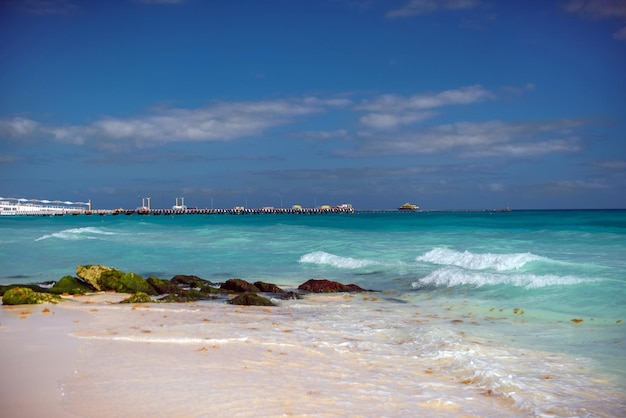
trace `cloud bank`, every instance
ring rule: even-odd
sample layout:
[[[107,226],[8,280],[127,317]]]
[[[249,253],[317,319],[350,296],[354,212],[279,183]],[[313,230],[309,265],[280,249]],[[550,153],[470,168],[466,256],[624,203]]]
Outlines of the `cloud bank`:
[[[445,91],[407,95],[383,94],[358,100],[312,97],[242,102],[220,102],[196,109],[166,108],[141,116],[125,118],[104,117],[87,125],[50,126],[25,118],[0,119],[0,136],[14,140],[29,138],[48,138],[58,142],[80,146],[87,145],[106,150],[153,147],[173,143],[222,142],[254,137],[262,142],[273,128],[289,125],[294,127],[288,137],[326,143],[330,155],[346,158],[415,155],[427,155],[451,153],[460,158],[529,157],[557,153],[570,153],[582,150],[582,141],[575,132],[583,123],[575,120],[563,120],[540,122],[466,121],[418,126],[421,121],[436,118],[448,108],[455,106],[471,106],[487,101],[498,100],[496,94],[480,85],[473,85]],[[337,119],[334,112],[342,114],[342,123],[328,130],[310,131],[297,129],[311,118]]]

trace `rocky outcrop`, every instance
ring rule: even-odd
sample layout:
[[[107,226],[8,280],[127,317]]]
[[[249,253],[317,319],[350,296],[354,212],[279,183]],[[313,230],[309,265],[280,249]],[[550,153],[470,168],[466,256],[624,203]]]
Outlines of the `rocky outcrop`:
[[[0,285],[0,296],[3,295],[9,290],[17,287],[28,288],[36,292],[44,293],[48,293],[48,288],[37,284],[13,284],[9,285]]]
[[[36,292],[29,288],[21,287],[16,287],[6,291],[2,298],[3,305],[39,304],[44,303],[56,303],[62,300],[60,296],[47,293]]]
[[[142,277],[132,272],[130,273],[122,273],[121,275],[117,274],[105,273],[103,277],[101,289],[107,291],[114,291],[120,293],[133,293],[142,292],[151,295],[156,295],[157,293],[155,289]]]
[[[276,306],[270,300],[266,298],[255,293],[247,292],[237,296],[227,303],[235,305],[254,306]]]
[[[150,303],[157,302],[151,298],[148,294],[141,292],[136,292],[136,293],[126,298],[119,302],[120,303],[130,303],[134,304],[143,303]]]
[[[253,285],[257,288],[262,292],[267,293],[276,293],[280,294],[285,293],[285,291],[276,285],[271,283],[267,283],[260,281],[256,281]]]
[[[96,290],[85,282],[75,277],[67,275],[69,276],[65,276],[58,281],[50,288],[49,292],[53,294],[67,294],[72,295],[89,293]]]
[[[102,265],[80,265],[76,267],[76,275],[85,281],[97,291],[102,290],[100,283],[101,277],[105,272],[109,272],[114,270],[119,272],[119,270],[109,267]]]
[[[153,276],[146,278],[147,283],[151,285],[159,295],[170,294],[175,294],[182,291],[182,288],[175,283],[171,281],[163,280]]]
[[[348,285],[333,281],[323,279],[321,280],[311,279],[304,283],[297,288],[302,291],[317,293],[325,293],[348,292],[360,292],[365,290],[357,285],[353,284],[348,284]]]
[[[236,278],[232,278],[234,279],[229,279],[219,287],[223,290],[226,290],[239,293],[242,292],[249,292],[254,293],[262,291],[258,287],[242,279]]]
[[[172,277],[170,281],[175,284],[191,288],[202,288],[213,285],[213,283],[209,281],[194,275],[177,275]]]

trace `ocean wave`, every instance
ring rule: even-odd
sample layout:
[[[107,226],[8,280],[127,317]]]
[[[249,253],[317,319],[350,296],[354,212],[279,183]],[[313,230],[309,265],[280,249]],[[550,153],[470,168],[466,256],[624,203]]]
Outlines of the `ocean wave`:
[[[321,251],[315,251],[317,252],[308,253],[300,257],[300,263],[308,263],[324,265],[329,265],[340,268],[351,269],[359,268],[371,265],[378,264],[376,261],[365,259],[358,259],[347,257],[343,257]]]
[[[436,248],[420,256],[416,257],[416,261],[428,262],[434,264],[456,266],[461,267],[466,269],[477,270],[493,269],[497,271],[516,270],[524,267],[527,263],[535,261],[548,261],[549,259],[529,253],[494,254],[490,253],[478,254],[467,251],[461,252],[456,251],[446,248]]]
[[[34,241],[39,241],[51,238],[56,238],[66,240],[95,239],[99,239],[98,238],[103,235],[116,235],[112,232],[105,231],[101,229],[93,227],[85,227],[83,228],[73,228],[50,234],[39,237]]]
[[[450,287],[465,285],[471,285],[476,287],[502,285],[508,285],[530,289],[551,286],[575,285],[581,283],[594,282],[599,279],[582,278],[571,276],[543,275],[527,274],[511,274],[480,272],[468,270],[456,267],[447,266],[436,270],[412,284],[413,288],[419,288],[427,286]]]

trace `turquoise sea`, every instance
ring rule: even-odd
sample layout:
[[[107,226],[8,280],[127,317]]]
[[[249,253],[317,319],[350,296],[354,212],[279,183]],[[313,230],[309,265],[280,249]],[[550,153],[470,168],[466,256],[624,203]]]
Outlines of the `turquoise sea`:
[[[375,291],[361,295],[313,296],[300,300],[278,301],[277,312],[288,316],[303,348],[321,347],[343,355],[359,356],[359,367],[338,372],[344,384],[328,400],[340,402],[342,391],[381,400],[388,416],[405,416],[437,403],[436,416],[457,416],[464,413],[480,416],[626,416],[626,211],[559,211],[371,213],[308,215],[284,214],[214,215],[1,217],[0,222],[0,284],[54,281],[74,271],[77,264],[103,264],[142,275],[168,279],[177,274],[196,275],[217,283],[233,277],[275,283],[284,288],[293,288],[313,277],[353,283]],[[250,335],[233,335],[233,341],[244,338],[249,342],[270,343],[261,323]],[[199,331],[181,326],[169,334],[173,342]],[[380,412],[373,407],[347,406],[356,415]],[[307,378],[323,380],[326,372],[313,368]],[[306,367],[296,362],[289,367]]]

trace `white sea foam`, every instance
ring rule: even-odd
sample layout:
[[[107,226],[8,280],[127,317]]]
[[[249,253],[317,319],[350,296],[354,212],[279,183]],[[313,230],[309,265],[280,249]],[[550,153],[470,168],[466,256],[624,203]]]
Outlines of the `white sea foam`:
[[[36,239],[35,241],[38,241],[51,238],[56,238],[66,240],[96,239],[106,235],[115,235],[115,233],[106,231],[99,228],[91,227],[85,227],[83,228],[73,228],[50,234],[44,235]]]
[[[308,253],[302,256],[299,261],[302,263],[309,263],[325,265],[330,265],[334,267],[349,269],[359,268],[371,265],[378,264],[377,262],[366,259],[358,259],[347,257],[343,257],[321,251],[315,251],[317,252]]]
[[[436,248],[420,256],[416,257],[416,261],[420,261],[443,265],[451,265],[474,270],[494,269],[498,271],[515,270],[524,267],[527,263],[535,261],[545,261],[550,259],[529,253],[494,254],[490,253],[478,254],[472,253],[468,251],[460,252],[445,248]]]
[[[415,337],[411,342],[414,346],[416,358],[429,358],[433,360],[431,369],[436,373],[449,376],[458,382],[479,389],[484,394],[509,399],[513,405],[513,409],[537,416],[576,416],[584,411],[580,404],[571,401],[583,386],[588,398],[587,402],[602,399],[604,388],[587,377],[579,374],[580,369],[588,367],[585,359],[576,359],[563,355],[533,350],[473,342],[467,340],[460,333],[440,328],[433,328],[428,331]],[[559,378],[559,384],[555,383],[554,378]]]
[[[117,341],[147,343],[188,345],[203,344],[225,344],[235,342],[245,342],[249,339],[247,337],[237,338],[208,338],[178,337],[173,336],[165,337],[155,337],[147,335],[97,335],[85,336],[74,333],[73,336],[80,339]]]
[[[565,285],[573,285],[581,283],[597,281],[599,279],[583,278],[572,276],[545,275],[525,274],[514,274],[494,273],[474,271],[451,266],[448,266],[435,270],[412,284],[414,288],[426,286],[449,287],[464,285],[472,285],[477,287],[499,285],[509,285],[528,288],[540,288],[548,286]]]

